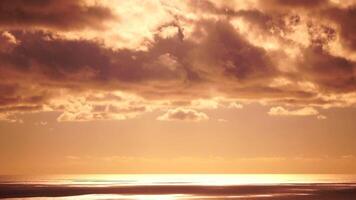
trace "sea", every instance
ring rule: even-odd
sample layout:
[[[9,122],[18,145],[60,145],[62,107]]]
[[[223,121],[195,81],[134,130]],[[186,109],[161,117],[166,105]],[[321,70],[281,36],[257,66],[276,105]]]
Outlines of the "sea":
[[[30,176],[0,176],[0,199],[19,200],[128,200],[134,199],[145,200],[221,199],[258,200],[356,200],[356,175],[344,174],[84,174],[80,175],[52,175]]]

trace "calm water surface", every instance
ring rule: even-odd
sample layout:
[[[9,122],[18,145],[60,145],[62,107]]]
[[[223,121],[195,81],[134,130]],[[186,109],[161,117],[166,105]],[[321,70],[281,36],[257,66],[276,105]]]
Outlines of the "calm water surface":
[[[50,199],[56,200],[75,199],[103,200],[122,199],[140,199],[144,200],[149,199],[155,200],[192,199],[235,199],[262,200],[266,199],[285,200],[289,199],[298,200],[307,200],[311,199],[316,200],[322,199],[329,200],[351,200],[356,199],[356,175],[305,175],[301,174],[297,175],[289,174],[252,174],[244,175],[232,174],[190,175],[179,174],[173,175],[168,174],[162,175],[117,175],[108,174],[104,175],[67,175],[45,176],[0,176],[0,198],[5,199],[41,200]]]

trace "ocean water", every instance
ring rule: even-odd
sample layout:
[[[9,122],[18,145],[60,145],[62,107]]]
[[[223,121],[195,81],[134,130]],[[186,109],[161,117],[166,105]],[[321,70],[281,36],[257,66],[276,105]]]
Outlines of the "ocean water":
[[[197,199],[229,199],[268,200],[272,199],[281,200],[356,200],[356,175],[284,174],[185,174],[135,175],[131,174],[121,175],[112,174],[98,175],[89,175],[24,176],[0,176],[0,199],[43,200],[51,199],[56,200],[83,199],[96,200],[131,199],[150,200]]]

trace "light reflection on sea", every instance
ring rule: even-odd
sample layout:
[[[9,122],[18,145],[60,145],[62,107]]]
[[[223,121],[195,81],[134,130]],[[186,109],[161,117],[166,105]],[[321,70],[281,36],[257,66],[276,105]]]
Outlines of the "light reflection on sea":
[[[138,174],[91,174],[89,175],[77,175],[25,176],[0,176],[0,197],[21,200],[85,200],[83,199],[94,200],[134,199],[143,200],[206,199],[249,199],[253,200],[258,199],[298,199],[322,199],[314,195],[339,195],[334,199],[344,199],[338,196],[352,195],[356,195],[356,175],[345,175],[307,174]],[[38,192],[32,194],[32,191]],[[9,192],[11,195],[6,196]],[[8,187],[10,191],[6,191]]]
[[[322,183],[356,183],[356,175],[340,174],[84,174],[80,175],[59,175],[37,176],[0,176],[0,182],[34,184],[60,184],[76,186],[75,185],[99,186],[104,185],[104,186],[129,185],[210,185],[271,185],[275,184]]]

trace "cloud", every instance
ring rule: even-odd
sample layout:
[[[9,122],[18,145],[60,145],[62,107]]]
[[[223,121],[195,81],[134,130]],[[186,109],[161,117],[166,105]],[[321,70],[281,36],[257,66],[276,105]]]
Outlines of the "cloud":
[[[184,107],[194,110],[228,107],[241,108],[239,104],[228,106],[232,102],[256,102],[276,107],[296,109],[301,107],[326,108],[356,106],[356,58],[353,17],[355,4],[349,3],[323,0],[313,1],[249,1],[236,3],[224,1],[163,1],[154,0],[143,3],[135,0],[126,2],[104,1],[59,1],[55,0],[29,1],[19,0],[11,1],[5,0],[0,2],[0,85],[0,114],[11,116],[32,112],[60,112],[60,121],[77,120],[129,119],[154,109],[174,110],[175,108]],[[109,96],[118,91],[139,98],[141,103],[121,104],[127,100],[121,97]],[[72,109],[75,102],[84,96],[82,111]],[[90,98],[88,93],[104,94],[105,98]],[[101,111],[103,101],[110,101],[110,106]],[[63,101],[60,95],[69,96],[74,102]],[[147,19],[139,16],[143,13],[147,13]],[[55,102],[62,102],[61,106],[54,106]]]
[[[103,21],[115,18],[110,9],[99,5],[88,5],[85,1],[55,0],[28,1],[24,0],[4,0],[0,2],[0,27],[12,29],[20,29],[24,28],[29,29],[38,28],[61,29],[67,30],[74,29],[81,29],[89,27],[99,28],[103,28]]]
[[[0,48],[0,51],[7,52],[5,51],[10,51],[18,42],[14,36],[10,33],[7,31],[2,31],[4,32],[0,32],[0,43],[2,44]]]
[[[0,113],[0,122],[3,121],[13,123],[22,123],[23,121],[23,120],[16,117],[17,116],[10,115],[6,113]]]
[[[151,104],[145,104],[138,96],[126,94],[121,92],[108,92],[104,93],[86,92],[81,95],[81,98],[74,95],[63,95],[62,99],[58,99],[49,103],[48,106],[50,110],[56,111],[60,110],[62,112],[56,120],[60,122],[73,121],[83,121],[106,120],[123,120],[133,118],[139,115],[144,113],[149,112],[155,107]]]
[[[190,102],[190,106],[193,108],[200,109],[215,109],[219,108],[220,104],[219,100],[217,99],[197,99],[195,100],[194,100]]]
[[[44,126],[48,125],[48,122],[46,121],[40,121],[33,123],[37,126]]]
[[[229,104],[228,107],[229,108],[239,109],[243,108],[243,105],[241,104],[235,103],[237,102],[233,102]]]
[[[304,67],[301,69],[310,80],[320,86],[326,89],[340,91],[354,91],[356,84],[355,74],[356,70],[356,62],[351,61],[345,58],[331,55],[320,48],[305,49],[304,60],[299,64]]]
[[[228,120],[220,118],[218,119],[217,120],[217,121],[223,123],[228,122]]]
[[[309,116],[318,115],[319,113],[317,110],[312,107],[305,107],[300,109],[292,110],[288,110],[283,107],[279,106],[277,107],[273,107],[269,110],[268,114],[272,116]]]
[[[324,115],[319,115],[318,114],[317,119],[322,120],[324,120],[328,118]]]
[[[355,5],[352,5],[352,6],[344,8],[335,7],[331,7],[323,11],[322,14],[326,17],[333,21],[337,26],[339,30],[343,45],[344,45],[348,48],[351,48],[352,50],[356,50],[356,36],[353,34],[356,30],[355,25],[356,27],[356,22],[352,19],[356,17],[356,9]]]
[[[326,4],[330,1],[328,0],[316,0],[312,1],[304,0],[270,0],[266,1],[260,0],[260,3],[265,3],[270,5],[271,6],[283,6],[293,8],[297,7],[310,8],[314,8],[318,6],[323,6],[321,5]]]
[[[174,109],[171,109],[169,110],[164,114],[158,117],[157,120],[164,121],[191,121],[195,122],[199,121],[208,120],[209,118],[205,113],[197,111],[192,109],[184,108],[178,108]]]

